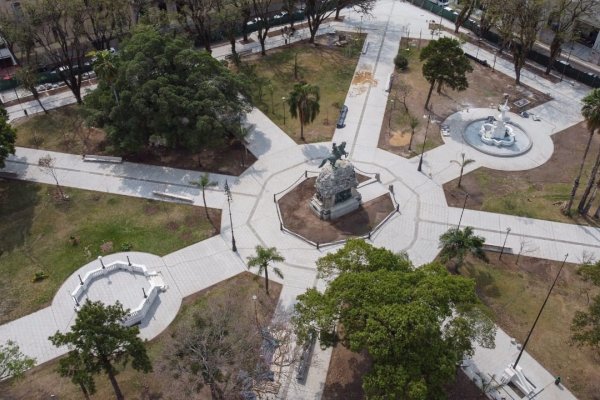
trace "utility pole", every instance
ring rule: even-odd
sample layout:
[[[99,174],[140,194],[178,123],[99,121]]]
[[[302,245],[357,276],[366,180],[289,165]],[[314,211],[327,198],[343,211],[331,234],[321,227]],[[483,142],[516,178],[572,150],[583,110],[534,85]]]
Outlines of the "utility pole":
[[[228,203],[228,207],[230,220],[230,224],[232,236],[232,250],[233,252],[237,252],[236,241],[235,241],[233,225],[232,221],[231,206],[232,197],[229,186],[228,185],[228,181],[226,180],[224,188]]]

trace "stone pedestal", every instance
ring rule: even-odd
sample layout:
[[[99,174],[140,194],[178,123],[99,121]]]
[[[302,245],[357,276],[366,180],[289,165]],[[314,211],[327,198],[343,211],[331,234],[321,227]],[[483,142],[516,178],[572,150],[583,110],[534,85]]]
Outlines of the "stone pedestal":
[[[336,219],[359,208],[361,204],[361,196],[356,189],[358,183],[353,165],[349,160],[336,160],[335,168],[330,164],[326,164],[322,169],[315,183],[316,192],[309,204],[311,209],[320,218],[324,220],[331,220]]]

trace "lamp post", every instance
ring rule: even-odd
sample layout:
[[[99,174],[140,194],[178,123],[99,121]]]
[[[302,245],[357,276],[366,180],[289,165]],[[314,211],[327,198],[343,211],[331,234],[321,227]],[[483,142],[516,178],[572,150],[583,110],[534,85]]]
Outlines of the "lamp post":
[[[224,188],[228,203],[228,208],[230,220],[230,224],[232,236],[232,250],[233,252],[237,252],[236,242],[235,241],[233,225],[232,220],[231,208],[231,204],[232,198],[229,186],[228,185],[228,181],[226,180]]]
[[[254,293],[254,295],[252,295],[253,305],[254,303],[255,318],[256,324],[258,329],[260,330],[260,326],[258,318],[257,309],[257,297]]]
[[[394,103],[394,99],[391,99],[390,102],[390,106],[388,118],[388,135],[391,135],[391,122],[392,114]]]
[[[560,79],[561,83],[562,82],[566,68],[567,64],[568,65],[570,58],[571,55],[574,49],[574,46],[572,42],[571,45],[569,53],[566,61],[563,67]]]
[[[418,171],[421,172],[422,170],[423,157],[428,131],[429,126],[431,119],[431,115],[433,107],[431,104],[428,115],[424,116],[424,118],[427,118],[427,122],[425,136],[423,142],[422,149],[418,166]]]
[[[512,228],[508,227],[506,229],[506,234],[504,242],[499,256],[499,260],[500,260],[504,252],[508,236],[511,231],[511,229]]]
[[[285,107],[286,105],[286,97],[282,97],[283,114],[283,121],[285,127],[286,121]]]
[[[555,278],[542,305],[538,314],[533,324],[531,329],[528,334],[515,362],[512,366],[515,370],[517,366],[529,340],[532,333],[546,304],[555,285],[560,275],[563,268],[568,257],[568,253],[567,253]]]
[[[467,192],[466,194],[463,205],[459,220],[458,227],[457,226],[457,231],[460,230],[461,223],[463,215],[466,205],[467,200],[469,196],[469,195]]]

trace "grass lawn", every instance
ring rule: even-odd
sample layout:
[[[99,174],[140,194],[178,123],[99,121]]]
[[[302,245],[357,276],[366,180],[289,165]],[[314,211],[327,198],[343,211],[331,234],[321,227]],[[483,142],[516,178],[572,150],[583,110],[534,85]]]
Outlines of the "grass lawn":
[[[285,105],[285,125],[284,121],[284,105],[281,97],[288,97],[295,83],[305,81],[320,88],[320,113],[313,123],[305,126],[304,135],[307,142],[329,141],[333,135],[340,109],[343,104],[349,89],[364,40],[364,36],[355,33],[339,32],[346,35],[349,44],[343,48],[334,46],[333,42],[337,40],[337,36],[324,35],[316,38],[317,46],[311,45],[306,41],[268,51],[265,57],[259,55],[244,59],[242,69],[254,82],[263,81],[262,85],[254,84],[253,89],[256,106],[293,139],[300,143],[300,125],[298,120],[290,117],[289,106]],[[297,77],[293,75],[295,62],[297,66]]]
[[[572,217],[562,214],[561,206],[568,200],[575,177],[577,173],[589,134],[584,122],[551,136],[554,143],[554,152],[549,161],[539,167],[527,171],[509,172],[480,168],[463,176],[462,189],[457,187],[458,178],[445,184],[444,189],[448,204],[455,207],[462,207],[465,196],[465,192],[469,193],[467,208],[554,221],[599,226],[599,221],[592,218],[582,217],[576,212],[579,199],[584,190],[597,153],[600,149],[600,137],[594,137],[586,162],[578,193],[575,199]],[[600,204],[596,201],[591,207],[590,214],[593,214]]]
[[[236,175],[239,175],[257,159],[239,143],[232,143],[221,148],[207,149],[197,152],[191,152],[185,149],[174,149],[146,147],[133,154],[121,154],[110,147],[105,133],[102,129],[88,127],[85,123],[81,107],[76,105],[69,105],[51,111],[47,114],[38,114],[16,120],[13,124],[17,127],[17,146],[55,151],[76,154],[89,154],[121,156],[127,161],[178,168]]]
[[[16,181],[0,181],[0,238],[0,292],[0,324],[28,314],[48,305],[63,282],[72,273],[101,254],[119,252],[131,246],[132,250],[164,255],[213,235],[214,229],[206,219],[203,208],[74,189],[64,189],[71,199],[67,203],[56,199],[54,186]],[[49,277],[39,282],[31,282],[37,271],[44,271]],[[211,210],[214,221],[220,221],[220,210]],[[73,245],[72,236],[79,242]]]
[[[235,301],[239,306],[239,318],[248,318],[254,327],[255,313],[252,295],[258,296],[257,318],[261,321],[269,321],[272,315],[282,286],[272,281],[270,285],[270,297],[266,296],[264,289],[264,279],[247,272],[245,272],[185,299],[176,319],[164,332],[147,344],[148,352],[153,365],[153,372],[146,374],[139,373],[131,368],[123,368],[117,379],[126,399],[168,399],[177,400],[191,397],[183,397],[181,388],[190,385],[176,378],[176,373],[165,365],[163,356],[179,330],[183,328],[193,314],[197,312],[203,312],[209,302]],[[58,362],[54,360],[30,370],[22,380],[14,382],[0,382],[1,397],[14,400],[45,399],[53,395],[62,400],[81,399],[83,395],[78,387],[71,383],[69,379],[59,377],[55,372]],[[98,375],[96,379],[97,393],[91,398],[100,400],[114,398],[114,393],[106,375]],[[211,398],[206,386],[193,398],[202,399]]]
[[[404,157],[411,157],[421,153],[427,125],[428,111],[424,110],[424,106],[430,86],[422,74],[423,63],[419,60],[420,50],[427,45],[428,41],[413,39],[402,39],[399,51],[409,59],[407,71],[396,71],[393,85],[379,138],[379,147]],[[430,102],[432,106],[431,121],[427,132],[426,151],[443,144],[439,125],[451,114],[469,108],[490,107],[490,103],[496,105],[502,101],[504,93],[508,93],[510,103],[523,98],[531,102],[521,109],[511,103],[512,112],[519,112],[536,106],[550,100],[548,96],[524,85],[515,86],[513,79],[471,61],[474,71],[467,75],[470,87],[461,93],[445,87],[439,95],[434,88]],[[408,148],[412,131],[410,125],[411,115],[417,122],[410,152]],[[404,97],[402,87],[408,87],[408,94]],[[406,97],[406,108],[403,102]]]
[[[576,273],[577,266],[573,264],[566,264],[547,304],[526,349],[539,362],[555,376],[561,376],[563,382],[579,399],[586,400],[596,399],[600,388],[600,382],[597,378],[600,374],[600,355],[596,354],[588,348],[580,348],[570,345],[570,324],[576,310],[586,309],[588,299],[598,292],[598,288],[583,281]],[[488,253],[489,263],[471,257],[461,269],[461,274],[475,279],[478,293],[483,302],[492,310],[497,324],[520,343],[523,343],[543,302],[560,266],[560,262],[531,258],[522,256],[516,266],[516,256],[505,254],[500,262],[497,253]]]

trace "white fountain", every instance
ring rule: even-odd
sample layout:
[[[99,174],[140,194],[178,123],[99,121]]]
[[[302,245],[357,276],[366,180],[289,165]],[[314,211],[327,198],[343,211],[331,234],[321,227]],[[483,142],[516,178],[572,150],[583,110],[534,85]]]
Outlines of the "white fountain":
[[[493,145],[499,147],[507,147],[512,146],[515,142],[515,134],[512,126],[508,125],[510,118],[506,116],[506,112],[510,109],[508,106],[508,96],[505,94],[505,103],[499,106],[500,113],[496,119],[490,116],[486,122],[481,127],[479,133],[482,142],[488,145]]]

